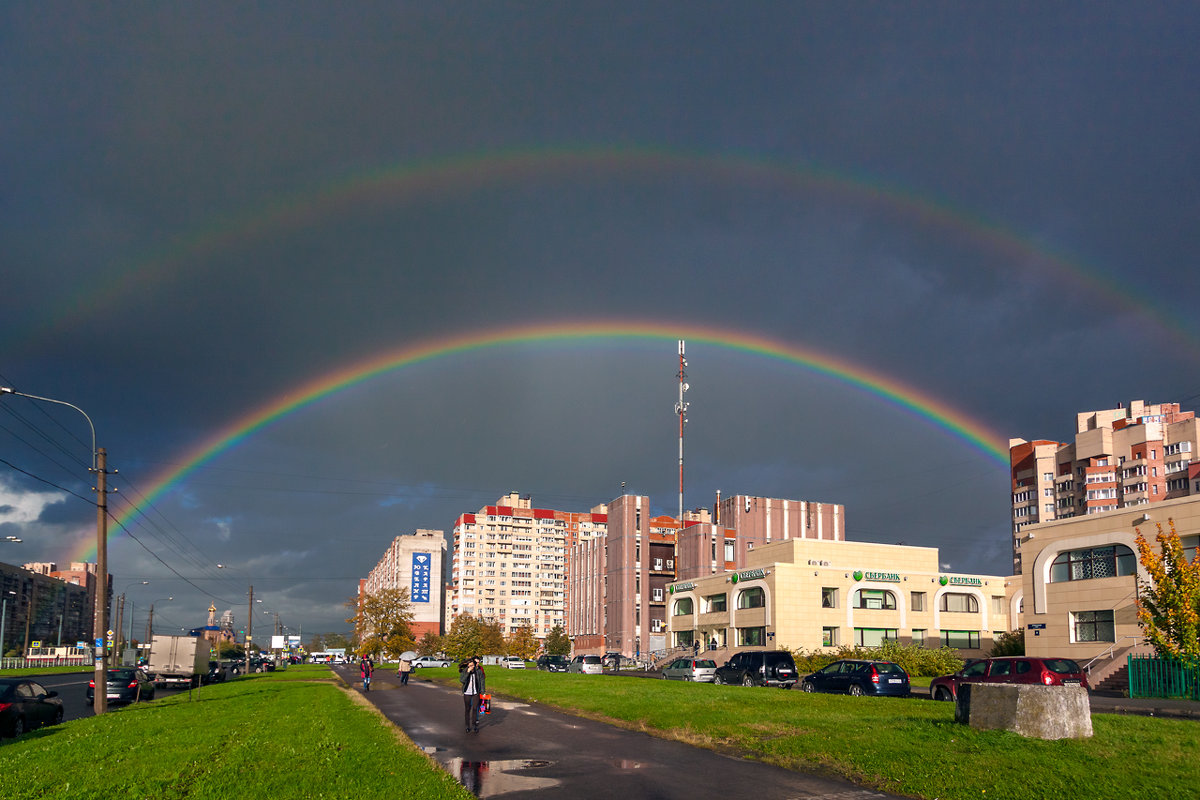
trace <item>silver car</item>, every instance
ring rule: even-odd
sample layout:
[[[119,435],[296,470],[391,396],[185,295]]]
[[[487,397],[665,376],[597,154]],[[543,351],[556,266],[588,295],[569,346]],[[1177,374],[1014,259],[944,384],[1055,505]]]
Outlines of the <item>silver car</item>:
[[[596,655],[576,655],[568,666],[568,672],[572,673],[589,674],[602,674],[603,668],[601,657]]]
[[[711,682],[715,681],[716,665],[713,660],[687,657],[678,659],[663,667],[662,672],[662,679],[701,682]]]

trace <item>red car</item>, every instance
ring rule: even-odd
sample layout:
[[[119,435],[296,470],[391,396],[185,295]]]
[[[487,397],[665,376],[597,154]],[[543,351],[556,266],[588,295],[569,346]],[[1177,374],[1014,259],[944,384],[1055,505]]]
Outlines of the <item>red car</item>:
[[[930,682],[930,695],[934,700],[947,701],[956,699],[959,686],[964,683],[989,683],[1063,685],[1082,685],[1085,689],[1089,687],[1086,675],[1078,664],[1070,659],[1015,656],[983,659],[969,662],[957,673],[936,678]]]

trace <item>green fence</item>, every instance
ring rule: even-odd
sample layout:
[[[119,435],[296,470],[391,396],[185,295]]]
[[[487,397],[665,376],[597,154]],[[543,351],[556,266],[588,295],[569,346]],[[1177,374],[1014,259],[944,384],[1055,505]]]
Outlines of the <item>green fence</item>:
[[[1139,656],[1130,654],[1128,660],[1129,696],[1136,698],[1179,698],[1200,700],[1200,662],[1189,662],[1152,656]]]

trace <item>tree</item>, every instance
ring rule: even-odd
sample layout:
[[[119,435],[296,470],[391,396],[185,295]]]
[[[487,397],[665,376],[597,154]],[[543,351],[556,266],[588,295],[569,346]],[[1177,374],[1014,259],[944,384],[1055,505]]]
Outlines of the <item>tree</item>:
[[[534,660],[541,645],[530,626],[521,626],[514,631],[505,643],[507,654],[520,657],[525,660]]]
[[[1023,628],[1002,633],[995,638],[990,653],[991,657],[1016,656],[1025,656],[1025,634]]]
[[[443,637],[429,631],[428,630],[417,644],[416,649],[419,655],[430,656],[435,656],[443,651]]]
[[[569,655],[571,651],[571,641],[561,625],[555,625],[550,631],[547,636],[544,643],[544,650],[546,654],[555,655]]]
[[[488,622],[468,614],[464,614],[454,619],[450,630],[443,639],[443,648],[448,658],[460,661],[471,656],[489,654],[502,654],[505,647],[504,638],[499,623]]]
[[[387,658],[396,659],[403,652],[414,648],[415,644],[411,627],[414,617],[407,588],[383,590],[374,594],[367,594],[353,600],[355,615],[346,621],[354,624],[359,639],[358,654],[363,655],[382,655]]]
[[[1187,659],[1200,659],[1200,547],[1189,563],[1172,519],[1168,519],[1169,531],[1165,532],[1161,523],[1157,523],[1156,548],[1149,544],[1138,527],[1136,540],[1140,561],[1149,576],[1149,581],[1138,579],[1137,618],[1150,643],[1160,656]]]

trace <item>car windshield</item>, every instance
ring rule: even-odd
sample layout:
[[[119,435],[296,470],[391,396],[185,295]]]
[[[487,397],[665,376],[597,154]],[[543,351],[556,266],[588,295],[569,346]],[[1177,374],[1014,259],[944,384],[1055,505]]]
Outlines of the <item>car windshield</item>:
[[[875,667],[878,673],[883,674],[893,674],[898,675],[905,674],[903,669],[894,663],[876,663]]]
[[[694,662],[695,668],[714,668],[717,666],[713,660],[698,660]]]
[[[765,656],[765,662],[767,666],[779,666],[783,667],[794,668],[794,663],[790,654],[780,653],[767,653]]]
[[[1045,659],[1043,662],[1046,668],[1052,672],[1059,674],[1067,674],[1078,673],[1082,671],[1074,660],[1066,659]]]
[[[110,669],[108,673],[108,680],[118,680],[122,681],[127,680],[133,680],[135,674],[133,670],[125,669]]]
[[[581,663],[594,664],[602,662],[599,656],[590,655],[592,656],[584,656]]]

